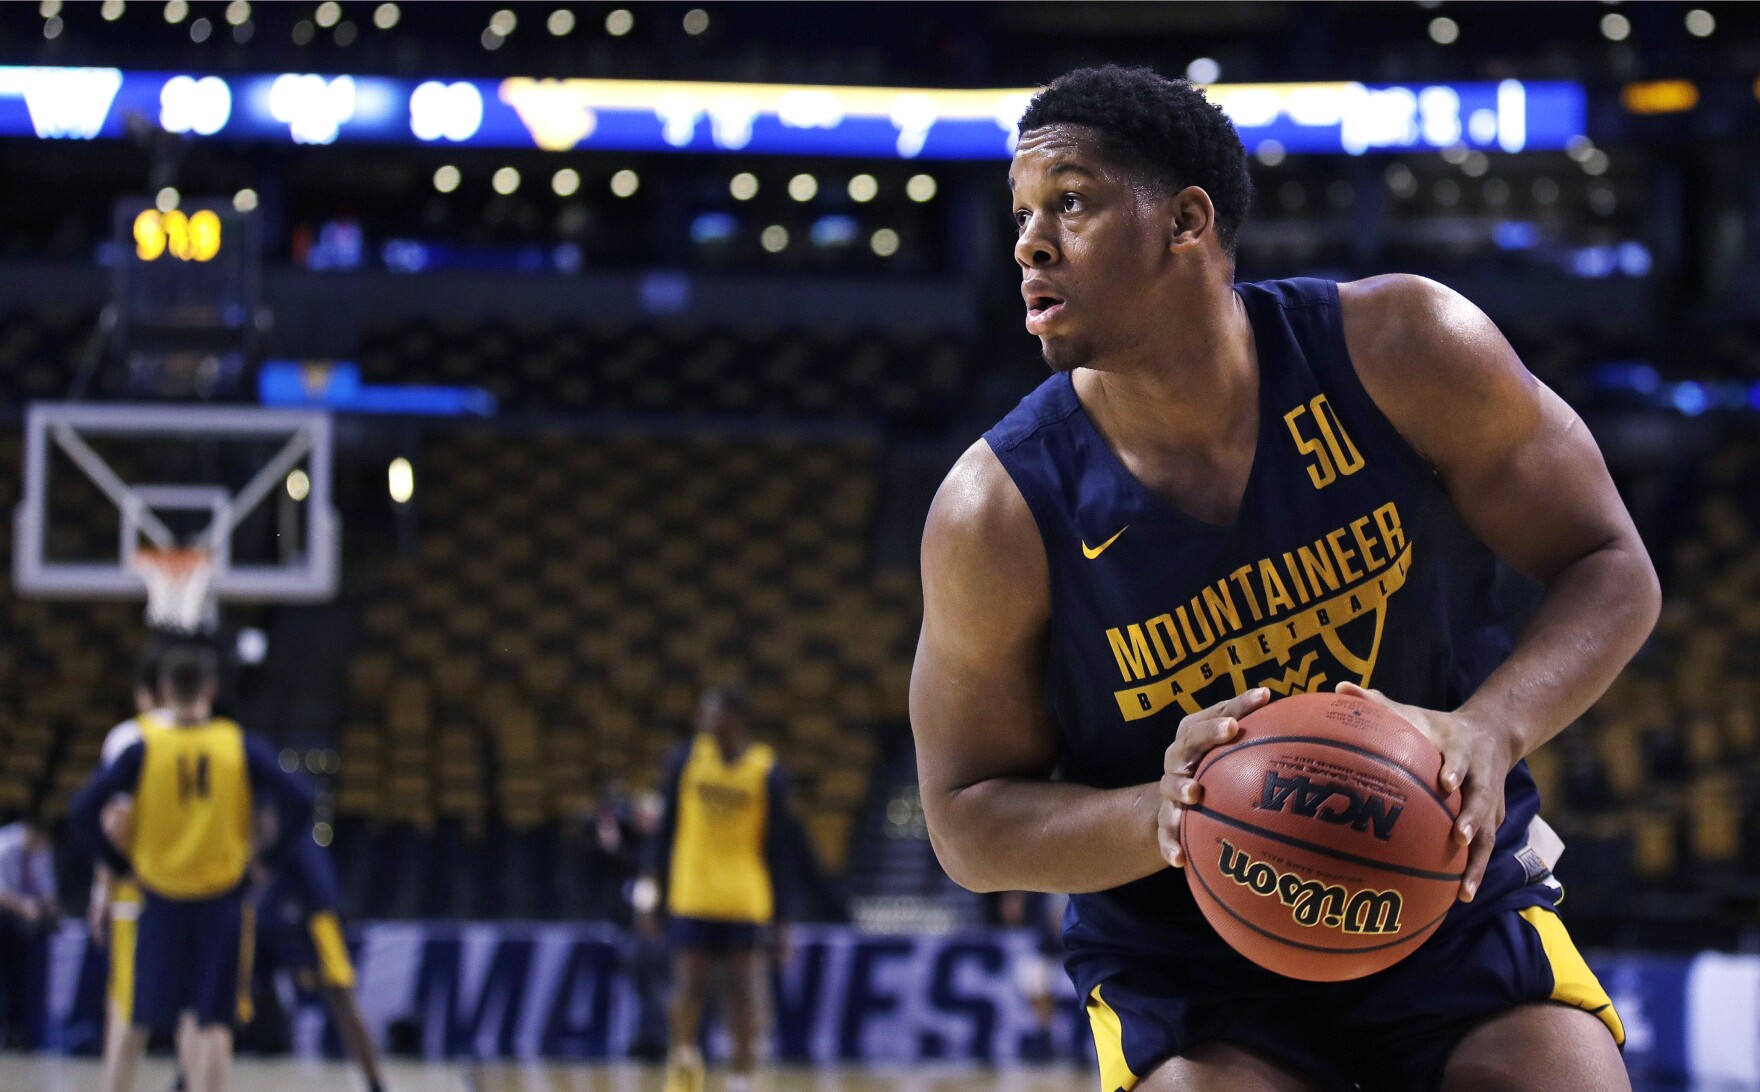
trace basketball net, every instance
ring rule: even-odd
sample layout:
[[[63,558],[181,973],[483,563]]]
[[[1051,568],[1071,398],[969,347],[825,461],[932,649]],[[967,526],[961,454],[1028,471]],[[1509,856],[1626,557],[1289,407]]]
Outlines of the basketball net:
[[[209,591],[213,574],[213,557],[211,551],[202,547],[182,547],[166,548],[141,546],[135,554],[131,567],[145,582],[147,590],[146,622],[153,629],[195,636],[211,627],[214,619]]]

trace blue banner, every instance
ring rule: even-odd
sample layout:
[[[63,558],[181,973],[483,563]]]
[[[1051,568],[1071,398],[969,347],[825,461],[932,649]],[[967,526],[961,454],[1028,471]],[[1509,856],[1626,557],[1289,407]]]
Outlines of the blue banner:
[[[428,1057],[606,1059],[626,1057],[640,1037],[663,1039],[663,952],[605,924],[447,923],[370,923],[355,930],[349,943],[358,967],[358,996],[370,1030],[381,1043],[402,1044]],[[1044,973],[1032,933],[983,929],[943,935],[872,935],[837,926],[796,926],[793,958],[775,974],[769,1023],[775,1059],[798,1063],[958,1061],[1005,1064],[1021,1057],[1037,1028],[1022,984]],[[1632,1072],[1660,1082],[1686,1079],[1751,1087],[1760,1082],[1760,956],[1707,953],[1694,957],[1623,954],[1589,958],[1628,1029],[1625,1057]],[[67,922],[52,940],[48,994],[48,1046],[64,1050],[95,1050],[101,1023],[106,956],[87,944],[83,923]],[[335,1036],[316,998],[298,996],[286,975],[275,981],[289,1001],[294,1049],[303,1054],[339,1053]],[[1053,965],[1047,978],[1058,1004],[1052,1039],[1064,1051],[1092,1051],[1084,1018],[1067,978]],[[725,1058],[728,1044],[719,1030],[711,1037],[711,1052]]]
[[[428,80],[290,73],[240,76],[89,68],[0,66],[0,136],[70,139],[121,138],[131,113],[189,137],[309,144],[355,141],[563,150],[724,152],[944,160],[1007,158],[1013,148],[1018,120],[1034,89],[967,90],[571,79]],[[1271,142],[1291,153],[1351,153],[1464,146],[1492,151],[1555,150],[1585,132],[1586,94],[1578,83],[1511,81],[1396,85],[1343,82],[1303,84],[1211,85],[1206,91],[1230,114],[1250,151]]]

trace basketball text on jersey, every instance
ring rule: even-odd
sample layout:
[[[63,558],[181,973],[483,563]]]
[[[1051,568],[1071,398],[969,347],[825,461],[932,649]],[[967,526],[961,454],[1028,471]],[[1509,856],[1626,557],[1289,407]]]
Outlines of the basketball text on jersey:
[[[1394,934],[1399,932],[1402,897],[1398,890],[1379,891],[1367,888],[1352,892],[1340,885],[1329,885],[1304,877],[1293,871],[1280,872],[1265,861],[1256,861],[1224,839],[1220,845],[1219,868],[1221,873],[1260,896],[1277,898],[1289,908],[1296,923],[1305,927],[1325,926],[1351,934]]]
[[[1221,677],[1232,679],[1235,694],[1261,685],[1283,695],[1316,691],[1337,681],[1329,672],[1315,672],[1321,650],[1306,647],[1317,637],[1337,665],[1367,687],[1379,652],[1387,600],[1403,586],[1412,563],[1413,544],[1407,540],[1397,504],[1390,501],[1302,546],[1241,566],[1180,605],[1144,621],[1104,631],[1122,677],[1127,683],[1155,677],[1155,682],[1114,692],[1123,720],[1142,720],[1176,703],[1188,714],[1204,706],[1195,695]],[[1346,624],[1371,615],[1375,621],[1367,652],[1360,655],[1349,649],[1338,631]]]

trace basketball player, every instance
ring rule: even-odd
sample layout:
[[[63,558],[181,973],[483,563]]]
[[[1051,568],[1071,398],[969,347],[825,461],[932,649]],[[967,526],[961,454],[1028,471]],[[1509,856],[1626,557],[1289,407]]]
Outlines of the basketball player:
[[[141,901],[139,885],[131,876],[116,877],[101,860],[96,864],[88,908],[88,922],[92,943],[108,949],[108,980],[102,1078],[103,1092],[121,1092],[133,1086],[133,1074],[146,1047],[146,1036],[133,1031],[131,1019],[133,993],[136,927]],[[134,682],[135,716],[117,724],[107,733],[101,748],[101,765],[106,768],[141,737],[141,718],[150,715],[163,722],[169,716],[159,707],[157,650],[150,647],[138,664]],[[131,843],[132,798],[120,793],[105,803],[100,817],[107,841],[125,847]]]
[[[634,895],[644,931],[653,933],[663,875],[668,938],[673,950],[673,996],[666,1092],[701,1092],[705,1067],[699,1049],[702,1013],[712,971],[723,970],[727,985],[728,1026],[734,1044],[727,1092],[749,1092],[758,1057],[765,974],[761,943],[770,924],[781,921],[778,861],[784,846],[796,845],[783,774],[772,747],[750,739],[743,693],[726,688],[707,690],[700,699],[694,740],[673,757],[664,782],[665,808],[661,826],[650,841],[645,868]]]
[[[339,879],[327,854],[306,830],[286,839],[269,861],[273,877],[257,897],[258,917],[268,949],[277,962],[289,969],[301,990],[319,993],[331,1015],[345,1050],[360,1068],[370,1092],[384,1092],[383,1074],[354,992],[356,978],[339,919],[341,896]]]
[[[1437,283],[1399,274],[1343,284],[1307,279],[1236,285],[1233,253],[1251,188],[1242,147],[1227,117],[1188,82],[1112,67],[1073,71],[1042,90],[1025,111],[1009,177],[1027,322],[1054,374],[959,459],[933,502],[922,547],[925,620],[910,691],[923,797],[933,843],[950,875],[969,888],[1075,892],[1065,917],[1066,966],[1089,1010],[1105,1092],[1342,1092],[1626,1090],[1619,1018],[1559,924],[1545,852],[1528,842],[1539,799],[1522,759],[1590,707],[1643,641],[1658,614],[1659,586],[1646,553],[1582,421],[1524,368],[1492,323],[1473,305]],[[1203,921],[1181,875],[1180,815],[1201,798],[1190,776],[1203,753],[1235,736],[1240,719],[1278,694],[1332,689],[1392,705],[1434,740],[1444,757],[1440,787],[1464,792],[1454,837],[1471,848],[1456,907],[1433,938],[1397,966],[1361,980],[1317,985],[1275,976],[1234,953]],[[1518,641],[1500,593],[1498,558],[1544,589]]]
[[[223,1091],[229,1075],[233,1024],[241,1015],[240,984],[248,982],[251,934],[243,884],[252,853],[253,806],[273,811],[275,833],[310,829],[312,805],[310,790],[280,767],[261,742],[247,739],[237,724],[211,716],[211,705],[218,686],[218,661],[211,649],[189,647],[169,649],[160,659],[160,684],[169,717],[142,716],[142,738],[96,774],[69,807],[72,828],[118,877],[135,877],[143,895],[136,933],[131,1023],[138,1032],[176,1031],[181,1069],[192,1092]],[[126,855],[104,835],[102,811],[119,792],[133,794],[132,835]]]

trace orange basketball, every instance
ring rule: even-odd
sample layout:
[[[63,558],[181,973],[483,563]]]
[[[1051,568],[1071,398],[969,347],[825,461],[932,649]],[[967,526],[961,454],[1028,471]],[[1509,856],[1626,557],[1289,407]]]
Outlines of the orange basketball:
[[[1180,827],[1188,881],[1205,918],[1234,949],[1262,967],[1292,978],[1316,981],[1349,980],[1387,968],[1412,952],[1435,931],[1456,899],[1468,852],[1450,837],[1460,803],[1458,791],[1444,797],[1437,788],[1442,756],[1429,739],[1398,714],[1366,699],[1316,692],[1276,701],[1242,719],[1237,741],[1204,757],[1195,776],[1203,788],[1202,806],[1187,810]]]

